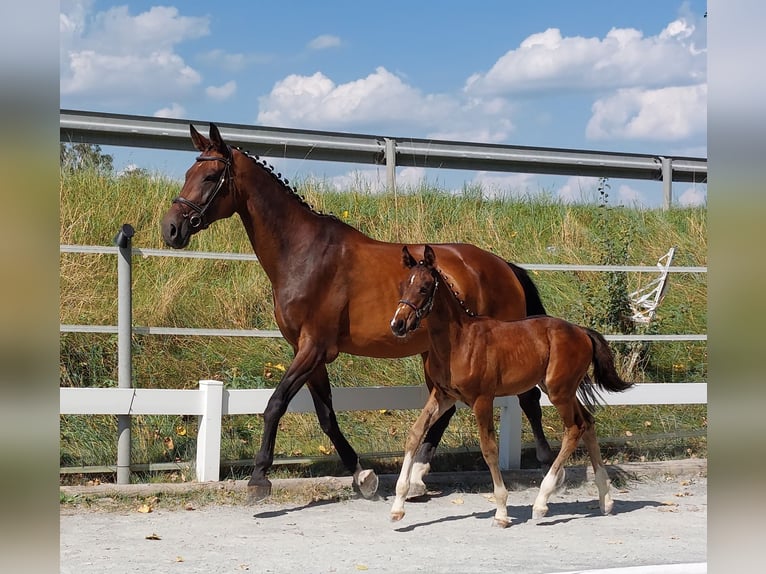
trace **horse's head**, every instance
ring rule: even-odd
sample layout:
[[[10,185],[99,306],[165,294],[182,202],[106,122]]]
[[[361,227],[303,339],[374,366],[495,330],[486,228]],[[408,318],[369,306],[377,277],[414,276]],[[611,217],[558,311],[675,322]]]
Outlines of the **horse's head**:
[[[412,256],[406,246],[402,249],[404,266],[410,270],[409,276],[400,289],[400,299],[390,323],[393,334],[398,337],[404,337],[408,332],[416,330],[419,326],[422,319],[427,316],[433,305],[434,298],[438,283],[439,275],[435,268],[435,254],[430,246],[426,244],[424,252],[424,259],[419,262]]]
[[[207,227],[214,221],[231,216],[234,212],[234,189],[232,172],[233,154],[231,149],[223,140],[218,129],[214,124],[210,124],[209,139],[200,134],[191,124],[190,133],[195,147],[202,153],[187,171],[184,184],[179,196],[173,199],[171,207],[162,219],[161,226],[163,238],[167,245],[174,248],[183,248],[187,246],[192,235]]]

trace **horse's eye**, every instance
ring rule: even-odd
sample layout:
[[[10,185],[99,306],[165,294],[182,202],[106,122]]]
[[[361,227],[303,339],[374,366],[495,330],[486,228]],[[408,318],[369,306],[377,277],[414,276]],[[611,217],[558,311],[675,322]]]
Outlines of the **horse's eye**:
[[[423,295],[428,295],[429,293],[429,289],[425,287],[421,287],[420,290],[420,294]]]

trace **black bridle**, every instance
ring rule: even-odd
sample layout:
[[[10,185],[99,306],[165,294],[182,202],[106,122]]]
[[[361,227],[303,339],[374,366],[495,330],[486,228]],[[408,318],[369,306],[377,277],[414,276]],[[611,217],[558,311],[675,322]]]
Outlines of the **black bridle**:
[[[227,179],[231,177],[231,160],[225,157],[200,155],[196,159],[197,162],[206,161],[218,161],[223,162],[225,166],[217,183],[202,207],[185,198],[178,196],[172,200],[172,204],[179,203],[187,207],[192,210],[182,214],[182,218],[188,218],[190,226],[195,229],[206,229],[209,225],[205,218],[205,214],[208,209],[222,188]]]
[[[419,308],[409,301],[402,299],[398,301],[399,304],[403,304],[409,307],[414,311],[417,323],[414,328],[416,328],[422,318],[428,315],[433,307],[436,290],[439,284],[439,274],[432,268],[431,273],[435,281],[430,295]]]

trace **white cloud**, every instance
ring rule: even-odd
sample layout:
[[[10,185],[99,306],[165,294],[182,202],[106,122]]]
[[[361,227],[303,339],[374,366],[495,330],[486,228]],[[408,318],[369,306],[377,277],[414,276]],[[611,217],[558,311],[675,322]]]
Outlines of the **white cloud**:
[[[384,68],[379,66],[374,72],[363,78],[343,84],[337,84],[321,72],[308,76],[292,74],[277,82],[269,94],[259,99],[258,123],[271,126],[367,131],[384,129],[386,134],[397,135],[396,129],[410,136],[466,141],[503,142],[514,128],[510,118],[511,104],[500,97],[485,100],[473,98],[465,102],[451,96],[438,94],[424,94]]]
[[[260,109],[257,122],[268,125],[314,127],[340,127],[374,121],[432,123],[434,119],[448,117],[445,113],[455,109],[456,105],[452,98],[436,95],[424,95],[381,66],[364,78],[343,84],[336,84],[321,72],[317,72],[311,76],[290,75],[278,82],[267,96],[260,98]]]
[[[678,201],[679,204],[686,207],[701,206],[706,204],[707,196],[706,190],[699,186],[695,186],[687,189],[679,196]]]
[[[618,187],[616,194],[617,198],[615,204],[630,207],[641,207],[646,205],[646,199],[643,193],[627,185],[623,184]]]
[[[593,114],[586,128],[586,136],[590,139],[597,140],[623,138],[628,139],[671,140],[687,138],[691,136],[705,133],[707,114],[707,84],[690,86],[670,87],[653,90],[626,89],[596,101],[592,107]]]
[[[176,45],[186,40],[200,37],[209,34],[208,18],[182,17],[175,7],[156,6],[136,15],[131,15],[127,6],[119,6],[91,15],[92,2],[64,2],[61,7],[60,19],[60,88],[62,96],[81,95],[89,97],[115,96],[124,99],[140,97],[145,99],[148,88],[153,97],[167,99],[187,92],[201,82],[200,74],[184,62],[175,50]]]
[[[564,37],[558,28],[551,28],[528,37],[515,49],[509,51],[497,60],[488,72],[473,74],[467,81],[464,88],[467,93],[480,95],[497,94],[509,95],[562,90],[582,90],[589,91],[640,86],[645,87],[696,84],[704,82],[706,77],[706,56],[704,32],[699,32],[691,18],[683,17],[671,23],[658,35],[646,37],[638,30],[627,28],[610,30],[604,38]]]
[[[154,113],[154,117],[165,118],[173,118],[175,119],[184,118],[186,114],[185,108],[181,105],[177,103],[172,103],[171,106],[159,109]]]
[[[236,81],[231,80],[220,86],[210,86],[205,89],[206,95],[212,99],[222,101],[230,98],[235,94],[237,87]]]
[[[325,34],[317,37],[311,40],[308,45],[308,48],[312,50],[321,50],[340,46],[341,42],[340,38],[334,35]]]

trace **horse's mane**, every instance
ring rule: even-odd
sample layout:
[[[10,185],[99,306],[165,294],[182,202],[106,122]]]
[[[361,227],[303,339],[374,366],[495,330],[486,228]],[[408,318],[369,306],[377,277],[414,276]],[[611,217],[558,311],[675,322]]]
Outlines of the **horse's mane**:
[[[434,266],[430,269],[437,274],[438,278],[444,285],[448,287],[451,294],[455,300],[468,316],[473,317],[477,317],[476,313],[470,310],[463,299],[462,300],[457,290],[455,290],[454,285],[441,270]]]
[[[281,172],[275,172],[273,165],[267,163],[266,159],[262,159],[257,155],[252,153],[235,145],[235,149],[250,159],[258,166],[272,176],[280,185],[284,191],[301,205],[316,215],[323,217],[328,217],[340,221],[334,214],[329,214],[323,213],[317,210],[310,204],[306,201],[304,197],[299,194],[294,187],[289,184],[289,180],[282,176]]]

